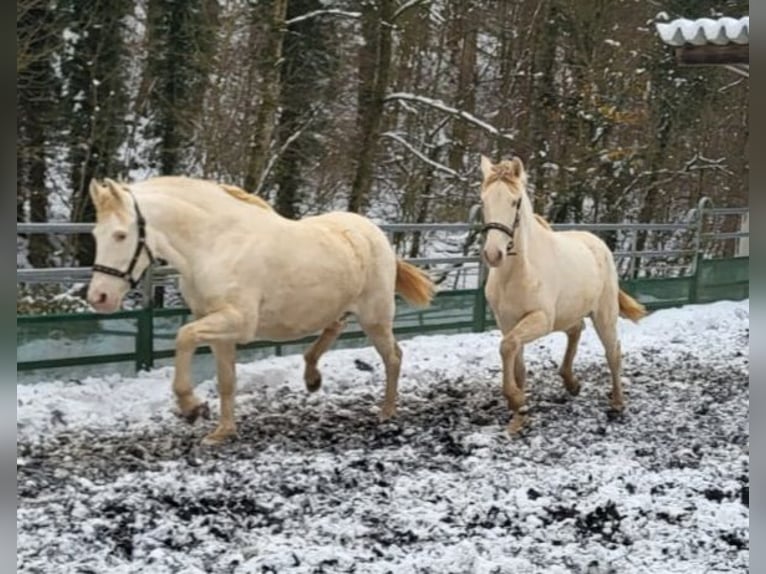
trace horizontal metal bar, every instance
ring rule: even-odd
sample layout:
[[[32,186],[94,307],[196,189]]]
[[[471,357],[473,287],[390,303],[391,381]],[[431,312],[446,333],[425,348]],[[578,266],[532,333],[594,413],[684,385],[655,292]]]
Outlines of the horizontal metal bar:
[[[144,310],[139,309],[133,310],[122,310],[107,314],[103,314],[92,312],[58,313],[56,314],[32,315],[17,315],[17,325],[77,321],[109,321],[131,319],[137,318]]]
[[[662,231],[690,229],[694,228],[694,223],[551,223],[552,227],[556,230],[590,230],[594,231],[613,230],[653,230]],[[481,228],[481,224],[459,223],[389,223],[378,225],[382,230],[390,233],[399,232],[423,232],[438,231],[459,232],[474,231]],[[89,233],[95,224],[88,223],[46,222],[44,223],[17,223],[17,234],[76,234]]]
[[[573,230],[592,231],[607,231],[611,230],[616,231],[661,231],[690,230],[694,229],[694,223],[553,223],[552,226],[554,230],[559,231]]]
[[[89,267],[54,267],[50,268],[21,268],[16,270],[17,282],[30,283],[73,282],[86,281],[90,280],[93,270]],[[159,266],[153,270],[154,276],[158,278],[165,278],[178,276],[178,271],[169,266]]]
[[[90,267],[62,267],[60,268],[27,268],[17,269],[17,283],[64,283],[85,282],[90,280],[92,272]],[[447,256],[443,257],[431,257],[405,258],[404,260],[416,265],[435,265],[444,264],[461,265],[467,263],[480,263],[482,259],[478,256]],[[674,250],[648,251],[627,250],[613,252],[615,258],[638,256],[646,258],[652,258],[676,256],[693,254],[694,250]],[[168,265],[155,268],[154,273],[155,284],[162,280],[170,280],[177,279],[180,275],[178,271]],[[723,239],[729,236],[718,234],[717,238]]]
[[[728,207],[724,208],[704,208],[704,215],[712,215],[716,216],[721,215],[741,215],[749,213],[749,207]]]
[[[410,258],[405,258],[404,260],[415,265],[446,264],[477,263],[481,261],[480,256],[458,256],[452,257],[446,256],[448,257],[432,257]]]
[[[135,361],[135,353],[120,353],[118,354],[110,354],[90,356],[71,357],[25,361],[17,362],[17,370],[22,371],[79,366],[109,363]]]
[[[715,240],[720,240],[742,238],[749,238],[749,232],[745,231],[746,232],[717,232],[703,233],[701,238]]]
[[[39,223],[17,223],[17,234],[62,234],[66,235],[73,234],[89,234],[95,225],[92,223],[51,222],[41,222]]]
[[[91,312],[83,312],[41,315],[17,315],[17,324],[32,324],[77,321],[106,321],[130,319],[135,319],[146,310],[140,309],[124,310],[106,314],[102,314]],[[191,315],[191,310],[185,307],[168,307],[164,308],[156,308],[152,310],[155,320],[160,319]],[[439,299],[459,297],[473,297],[476,293],[475,289],[453,289],[437,291],[435,297]]]
[[[688,249],[684,250],[658,250],[653,251],[649,250],[641,251],[636,250],[618,251],[613,253],[614,258],[631,257],[635,257],[654,258],[687,255],[691,255],[696,252],[692,249]]]
[[[479,229],[481,226],[476,224],[462,223],[391,223],[389,224],[377,224],[383,231],[391,233],[396,232],[416,232],[439,231],[444,231],[461,232]]]

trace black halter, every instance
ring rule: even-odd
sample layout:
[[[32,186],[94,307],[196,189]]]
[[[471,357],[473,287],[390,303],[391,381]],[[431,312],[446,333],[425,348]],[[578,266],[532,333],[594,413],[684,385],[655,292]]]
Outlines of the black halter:
[[[120,278],[125,280],[129,283],[131,288],[137,287],[147,270],[156,260],[146,242],[146,223],[135,198],[131,193],[136,216],[136,221],[138,232],[137,244],[131,261],[126,271],[121,271],[115,268],[96,264],[92,266],[92,271],[102,273]],[[146,251],[150,262],[141,273],[137,279],[132,278],[133,271],[137,263],[142,251]]]
[[[521,197],[514,202],[514,206],[516,209],[515,217],[510,227],[500,222],[489,222],[483,225],[481,229],[481,234],[493,229],[500,231],[506,234],[509,238],[509,242],[506,249],[506,255],[517,255],[513,250],[515,241],[515,231],[519,222]]]

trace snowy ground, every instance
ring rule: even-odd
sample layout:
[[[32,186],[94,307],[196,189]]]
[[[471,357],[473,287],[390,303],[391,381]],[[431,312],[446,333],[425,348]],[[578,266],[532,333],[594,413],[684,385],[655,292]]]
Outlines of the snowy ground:
[[[375,419],[383,388],[382,369],[374,352],[367,348],[331,352],[323,359],[324,387],[311,396],[302,389],[300,357],[276,358],[239,366],[238,416],[240,440],[214,450],[198,446],[211,422],[188,426],[171,414],[170,369],[157,370],[136,379],[118,378],[18,386],[17,563],[18,572],[163,572],[552,573],[656,573],[747,572],[749,556],[748,302],[720,303],[656,312],[637,326],[621,322],[628,410],[622,418],[607,417],[607,369],[592,327],[585,332],[575,367],[584,385],[579,397],[569,399],[555,371],[564,349],[564,335],[552,335],[527,348],[532,426],[524,435],[509,440],[503,429],[508,418],[499,383],[498,333],[421,337],[405,342],[398,418],[382,425]],[[198,389],[215,406],[214,384],[206,380]]]

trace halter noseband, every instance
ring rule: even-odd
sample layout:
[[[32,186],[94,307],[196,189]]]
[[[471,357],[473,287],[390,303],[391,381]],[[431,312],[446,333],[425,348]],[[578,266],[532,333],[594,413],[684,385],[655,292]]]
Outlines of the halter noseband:
[[[136,247],[132,258],[126,271],[121,271],[116,268],[95,264],[92,267],[93,272],[99,272],[126,280],[129,284],[131,288],[137,287],[147,270],[156,260],[146,242],[146,223],[134,196],[130,194],[132,198],[136,216],[136,222],[138,230],[138,235]],[[137,263],[142,251],[146,251],[150,262],[136,279],[132,278],[133,271]]]
[[[504,233],[510,238],[506,248],[506,255],[517,255],[513,250],[515,241],[515,231],[519,223],[521,198],[519,198],[513,203],[516,210],[514,219],[510,227],[500,222],[489,222],[483,225],[481,229],[481,233],[485,233],[492,229],[500,231]]]

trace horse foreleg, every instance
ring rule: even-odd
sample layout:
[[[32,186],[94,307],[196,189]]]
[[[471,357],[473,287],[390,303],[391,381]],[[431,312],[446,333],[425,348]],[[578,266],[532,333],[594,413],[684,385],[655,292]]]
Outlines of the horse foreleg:
[[[305,363],[304,376],[306,387],[309,392],[316,392],[321,386],[322,378],[317,366],[318,361],[325,352],[330,348],[344,328],[346,323],[345,320],[341,319],[324,329],[317,340],[308,348],[304,354]]]
[[[523,350],[523,345],[528,343],[550,332],[550,322],[543,311],[535,311],[524,316],[508,333],[504,334],[500,347],[500,352],[503,365],[503,392],[510,408],[513,412],[513,417],[508,426],[508,430],[512,435],[521,430],[525,422],[527,414],[526,398],[523,388],[524,383],[517,375],[516,361],[519,355]]]
[[[179,330],[176,337],[175,372],[173,387],[181,413],[191,422],[199,415],[206,415],[207,405],[200,402],[194,395],[191,383],[191,361],[197,347],[204,344],[214,345],[218,344],[224,349],[222,361],[217,359],[220,373],[226,359],[226,345],[232,346],[243,337],[244,321],[240,313],[230,307],[228,307],[184,325]],[[233,417],[233,397],[227,404],[226,410],[222,408],[221,422],[217,430],[206,438],[205,442],[219,442],[224,438],[235,433]],[[234,373],[232,356],[231,368],[224,368],[224,383],[222,389],[232,389],[228,396],[233,396]],[[223,395],[226,391],[222,391],[222,407],[224,406]]]
[[[218,342],[210,344],[216,359],[217,377],[217,384],[219,393],[220,409],[220,419],[219,424],[215,431],[205,437],[203,442],[207,444],[216,444],[236,434],[236,426],[234,420],[234,398],[236,382],[236,345],[232,342]]]
[[[566,331],[567,339],[567,345],[565,353],[559,372],[564,382],[565,387],[570,394],[574,396],[578,395],[580,390],[580,383],[574,376],[572,367],[574,358],[577,350],[581,334],[585,326],[584,321],[580,321],[576,326]]]

